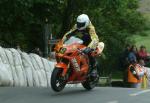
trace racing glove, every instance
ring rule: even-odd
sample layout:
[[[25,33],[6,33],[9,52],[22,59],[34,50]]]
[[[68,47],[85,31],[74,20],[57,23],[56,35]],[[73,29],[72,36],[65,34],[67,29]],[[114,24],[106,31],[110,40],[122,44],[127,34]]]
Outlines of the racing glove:
[[[88,47],[84,49],[83,52],[83,53],[88,54],[92,51],[91,48]]]

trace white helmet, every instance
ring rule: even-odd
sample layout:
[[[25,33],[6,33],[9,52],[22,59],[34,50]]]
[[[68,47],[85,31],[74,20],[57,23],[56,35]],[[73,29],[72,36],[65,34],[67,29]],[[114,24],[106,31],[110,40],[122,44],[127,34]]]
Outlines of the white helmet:
[[[79,30],[83,30],[84,29],[89,25],[90,21],[88,15],[84,14],[82,14],[78,16],[77,19],[77,29]]]

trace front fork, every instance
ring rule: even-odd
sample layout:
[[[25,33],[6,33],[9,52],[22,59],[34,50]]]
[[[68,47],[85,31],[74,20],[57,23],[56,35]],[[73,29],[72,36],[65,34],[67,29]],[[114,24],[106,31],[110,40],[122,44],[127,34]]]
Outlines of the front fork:
[[[62,62],[58,63],[54,66],[60,69],[62,69],[63,72],[62,72],[61,76],[63,77],[67,77],[67,72],[70,65],[70,63],[66,64]]]

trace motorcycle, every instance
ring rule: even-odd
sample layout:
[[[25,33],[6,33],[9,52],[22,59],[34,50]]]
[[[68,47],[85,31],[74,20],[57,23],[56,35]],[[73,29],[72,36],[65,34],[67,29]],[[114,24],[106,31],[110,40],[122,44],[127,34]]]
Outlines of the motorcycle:
[[[51,76],[51,87],[55,92],[59,92],[63,90],[66,84],[74,84],[81,83],[83,87],[87,90],[89,90],[93,89],[96,85],[99,79],[98,66],[98,65],[96,62],[94,68],[92,68],[87,54],[83,53],[83,51],[86,47],[87,46],[83,45],[83,41],[81,39],[74,37],[70,37],[70,39],[63,43],[61,40],[55,47],[56,56],[56,60],[57,62]],[[99,47],[98,47],[94,50],[90,52],[90,55],[94,56],[98,56],[103,50],[104,46],[104,44],[102,41],[100,44],[99,42]],[[94,72],[94,75],[91,75],[91,73],[93,74]]]

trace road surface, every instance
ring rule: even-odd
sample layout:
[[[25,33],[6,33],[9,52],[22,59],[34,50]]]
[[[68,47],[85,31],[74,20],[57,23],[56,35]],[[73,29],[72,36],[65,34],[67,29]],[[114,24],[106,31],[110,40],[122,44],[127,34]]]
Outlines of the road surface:
[[[28,88],[10,87],[0,87],[0,103],[150,103],[150,91],[149,89],[145,90],[134,89],[128,88],[120,88],[102,87],[98,87],[94,89],[91,91],[87,91],[82,88],[79,87],[75,88],[65,88],[62,92],[58,93],[53,92],[50,88]]]

